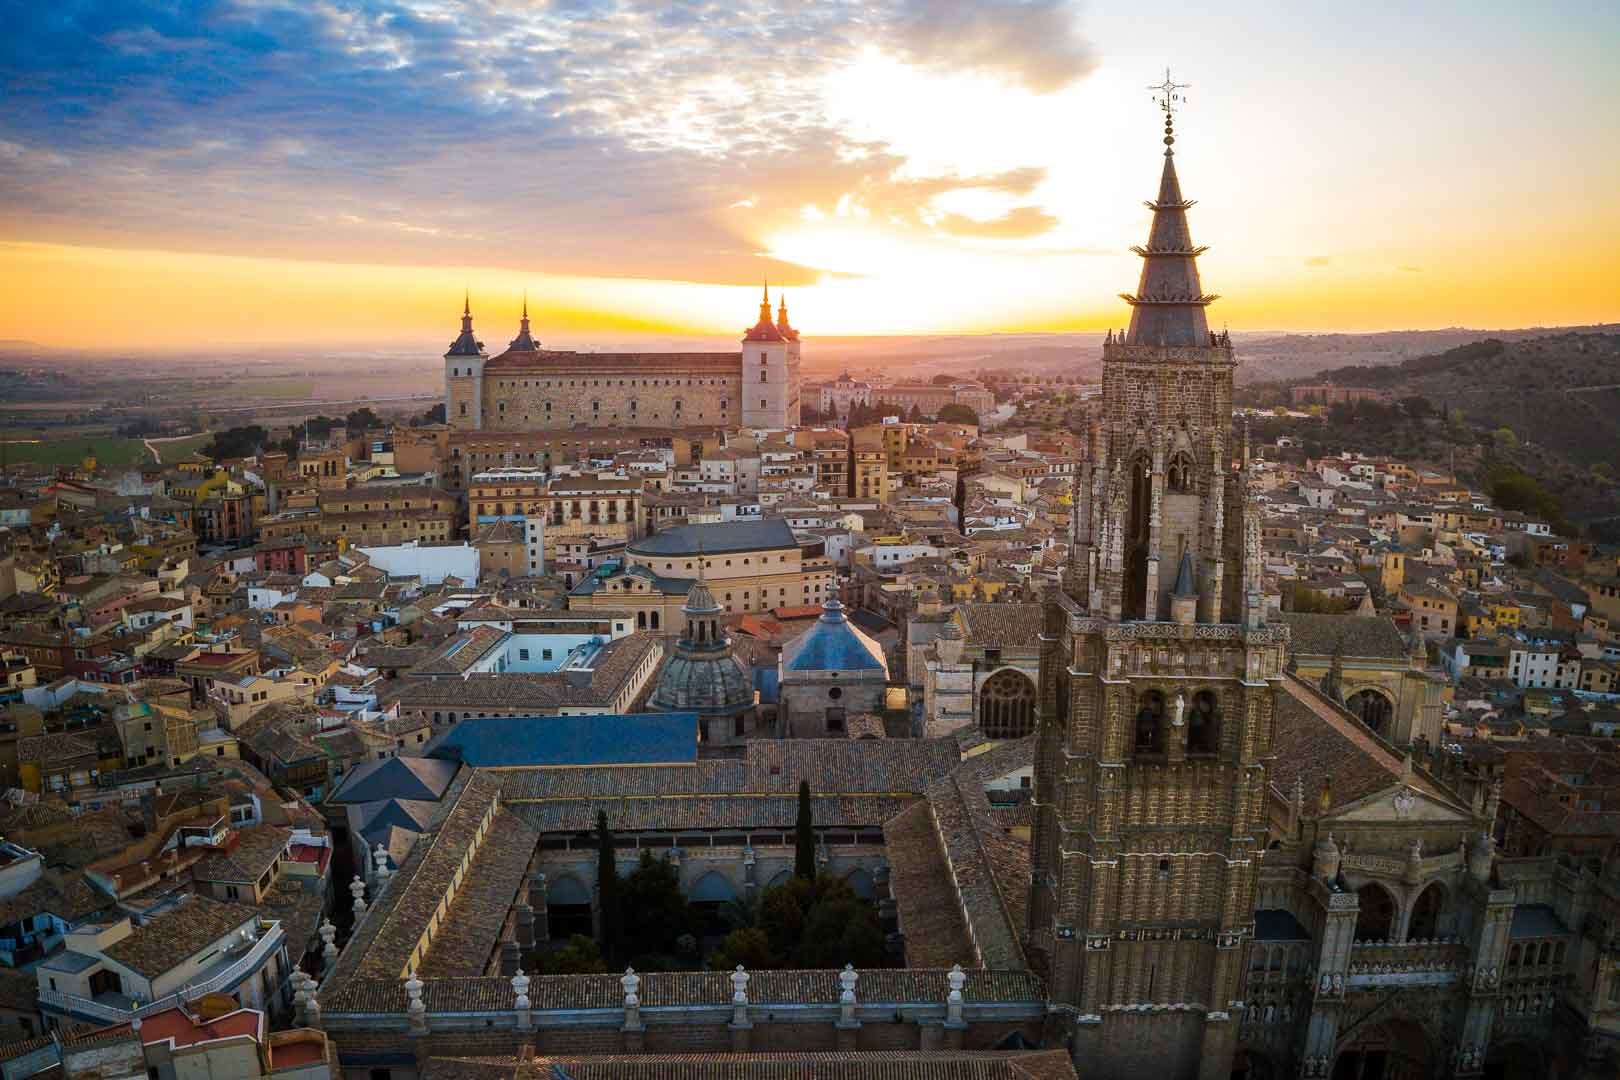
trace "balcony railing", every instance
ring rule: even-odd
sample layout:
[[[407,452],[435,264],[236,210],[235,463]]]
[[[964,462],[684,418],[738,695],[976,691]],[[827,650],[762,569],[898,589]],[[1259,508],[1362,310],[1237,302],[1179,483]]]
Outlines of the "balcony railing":
[[[1347,975],[1348,985],[1352,987],[1392,986],[1437,986],[1448,985],[1460,979],[1470,959],[1467,944],[1453,940],[1420,940],[1399,943],[1379,942],[1357,942],[1352,947]]]
[[[58,1012],[111,1023],[127,1022],[136,1017],[146,1017],[174,1007],[182,1007],[188,1002],[207,994],[226,990],[240,984],[263,965],[269,955],[280,948],[286,936],[278,920],[263,931],[254,946],[237,959],[205,980],[187,984],[178,991],[134,1008],[124,1007],[64,992],[41,990],[37,994],[41,1005]]]

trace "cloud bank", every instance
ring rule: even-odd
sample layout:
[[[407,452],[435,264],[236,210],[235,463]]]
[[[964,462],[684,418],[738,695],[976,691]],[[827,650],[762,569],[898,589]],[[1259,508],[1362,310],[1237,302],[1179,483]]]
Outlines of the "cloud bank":
[[[1045,0],[746,4],[706,2],[422,0],[223,0],[175,5],[146,0],[20,6],[1,50],[0,231],[11,238],[339,260],[484,265],[574,273],[734,281],[754,278],[762,267],[752,238],[808,207],[855,203],[893,226],[998,240],[1039,235],[1054,223],[1039,206],[1023,205],[988,221],[927,212],[930,199],[965,186],[1025,197],[1041,177],[1033,168],[991,177],[896,177],[904,161],[884,146],[857,142],[828,122],[820,97],[823,80],[874,47],[918,66],[977,71],[1045,93],[1084,77],[1095,61],[1067,5]]]

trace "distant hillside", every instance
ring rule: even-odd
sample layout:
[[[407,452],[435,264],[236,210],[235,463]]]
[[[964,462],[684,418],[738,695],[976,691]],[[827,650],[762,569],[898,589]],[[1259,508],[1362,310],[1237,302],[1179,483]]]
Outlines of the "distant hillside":
[[[1595,538],[1620,539],[1620,333],[1606,332],[1553,332],[1523,339],[1486,338],[1386,365],[1351,365],[1325,369],[1292,381],[1295,385],[1322,383],[1387,390],[1392,403],[1334,404],[1317,420],[1299,421],[1281,415],[1258,422],[1255,435],[1267,443],[1283,433],[1295,438],[1302,454],[1319,455],[1350,451],[1386,455],[1455,471],[1479,490],[1492,490],[1501,477],[1516,470],[1529,475],[1555,502],[1543,514],[1561,517]],[[1239,403],[1265,407],[1288,401],[1288,383],[1251,385],[1239,394]]]
[[[1443,412],[1459,408],[1470,423],[1490,429],[1508,428],[1519,442],[1538,447],[1583,466],[1620,461],[1620,333],[1562,333],[1528,340],[1508,341],[1493,338],[1456,347],[1431,356],[1414,357],[1390,367],[1353,366],[1323,371],[1320,379],[1337,384],[1389,388],[1397,397],[1422,396]]]
[[[1244,382],[1309,379],[1347,368],[1398,366],[1411,359],[1421,359],[1488,338],[1511,343],[1567,333],[1611,333],[1620,331],[1620,325],[1607,324],[1593,327],[1537,328],[1493,331],[1459,328],[1424,331],[1398,331],[1358,334],[1343,333],[1262,335],[1234,334],[1241,366],[1237,377]]]

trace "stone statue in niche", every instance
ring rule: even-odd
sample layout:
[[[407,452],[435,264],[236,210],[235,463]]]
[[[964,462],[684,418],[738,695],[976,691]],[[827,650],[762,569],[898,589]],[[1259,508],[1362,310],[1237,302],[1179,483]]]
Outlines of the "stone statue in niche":
[[[1184,723],[1184,713],[1186,705],[1184,696],[1178,692],[1174,701],[1172,722],[1175,727],[1181,727]]]

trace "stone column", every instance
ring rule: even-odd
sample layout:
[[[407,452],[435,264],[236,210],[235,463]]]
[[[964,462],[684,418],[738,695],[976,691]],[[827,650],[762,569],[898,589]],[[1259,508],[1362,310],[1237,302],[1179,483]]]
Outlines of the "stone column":
[[[880,924],[885,931],[893,931],[897,929],[897,904],[891,888],[891,872],[889,864],[885,861],[878,864],[874,871],[874,891],[876,897]]]
[[[847,963],[838,977],[841,986],[839,1019],[836,1023],[836,1048],[840,1051],[849,1052],[857,1049],[860,1023],[856,1016],[857,999],[856,990],[859,976],[851,964]]]
[[[640,1001],[638,993],[640,978],[631,967],[627,967],[625,974],[620,980],[623,989],[624,1023],[621,1029],[623,1034],[624,1048],[627,1053],[643,1053],[645,1042],[645,1028],[640,1017]]]
[[[525,950],[532,949],[535,945],[535,913],[533,907],[526,903],[522,903],[515,906],[514,911],[514,939],[518,947]]]
[[[549,943],[549,917],[547,895],[547,881],[545,873],[536,873],[531,880],[529,891],[529,902],[533,910],[534,924],[534,947],[539,948]]]
[[[1345,993],[1345,979],[1359,906],[1356,894],[1330,891],[1331,887],[1321,882],[1312,884],[1312,892],[1327,910],[1316,968],[1317,972],[1300,1071],[1301,1077],[1327,1077],[1334,1060]]]
[[[1482,1072],[1500,999],[1499,986],[1505,964],[1509,941],[1509,932],[1516,896],[1512,889],[1490,889],[1486,882],[1480,880],[1473,895],[1480,908],[1471,960],[1472,980],[1467,988],[1468,1003],[1454,1058],[1450,1063],[1452,1077],[1474,1077]]]
[[[746,990],[750,977],[740,963],[730,977],[733,988],[732,1002],[733,1012],[728,1028],[730,1034],[731,1048],[734,1053],[745,1053],[749,1051],[752,1026],[748,1013],[749,1001]]]
[[[319,934],[323,942],[322,956],[325,971],[329,971],[338,958],[339,951],[335,943],[336,928],[329,918],[324,920],[319,930]]]
[[[508,938],[500,943],[499,954],[500,975],[511,977],[516,975],[521,966],[521,952],[519,944],[516,940]]]
[[[527,1032],[534,1029],[531,1000],[527,994],[530,984],[530,978],[519,968],[512,980],[512,986],[515,994],[514,1007],[517,1014],[517,1021],[519,1030]]]
[[[366,911],[365,894],[365,883],[358,874],[353,877],[349,886],[349,890],[353,898],[352,909],[357,922]]]
[[[321,1029],[321,1008],[317,999],[316,986],[311,979],[308,985],[308,998],[306,1003],[303,1022],[306,1027],[317,1029]]]
[[[383,845],[379,841],[372,854],[374,865],[375,894],[380,895],[390,879],[391,873],[388,866],[389,856]]]
[[[964,1001],[963,990],[966,980],[966,976],[960,964],[955,964],[947,975],[948,991],[946,1001],[946,1019],[943,1027],[944,1041],[948,1049],[959,1050],[963,1048],[967,1024],[964,1017]]]
[[[427,1012],[422,993],[424,985],[412,967],[408,973],[408,977],[404,984],[404,988],[407,995],[407,1015],[409,1023],[409,1032],[413,1037],[428,1034]]]
[[[743,863],[744,898],[752,898],[758,886],[756,854],[751,845],[744,847],[742,855]]]

